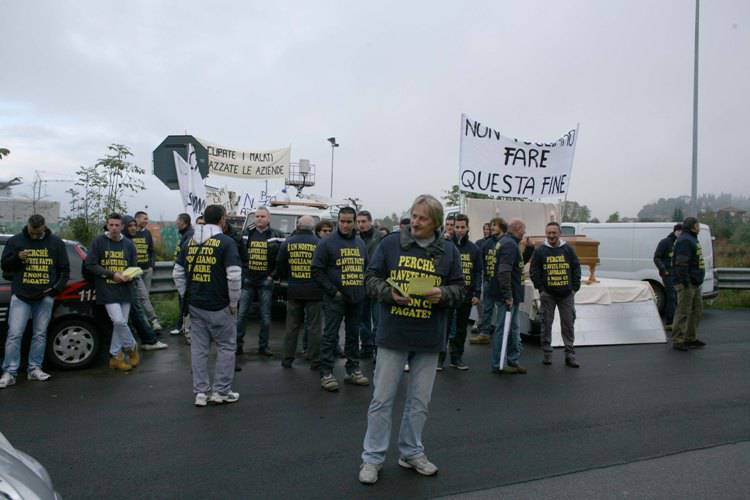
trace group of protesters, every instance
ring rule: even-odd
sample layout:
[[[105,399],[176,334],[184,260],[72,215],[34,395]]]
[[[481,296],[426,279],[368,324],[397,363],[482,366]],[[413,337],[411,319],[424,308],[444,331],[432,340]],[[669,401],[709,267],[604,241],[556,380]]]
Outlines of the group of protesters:
[[[391,233],[375,227],[370,213],[345,206],[339,210],[336,223],[300,216],[294,232],[288,237],[271,227],[271,212],[263,206],[256,211],[254,225],[241,236],[228,225],[224,207],[211,204],[194,224],[188,214],[180,214],[176,222],[181,237],[176,249],[173,276],[180,299],[180,323],[171,333],[185,332],[190,348],[195,406],[238,402],[240,394],[232,388],[239,357],[245,354],[245,334],[252,303],[259,303],[258,356],[273,357],[269,342],[274,284],[287,281],[286,328],[280,362],[287,370],[294,366],[301,334],[310,368],[318,372],[322,389],[332,392],[340,388],[333,369],[338,356],[346,359],[344,381],[358,387],[371,384],[360,365],[362,359],[374,359],[373,390],[358,480],[369,485],[377,481],[388,448],[394,401],[401,379],[409,372],[401,427],[398,439],[399,465],[433,476],[438,468],[426,458],[421,438],[435,379],[449,357],[449,366],[461,372],[469,369],[462,356],[474,307],[478,314],[469,343],[490,345],[489,365],[494,374],[523,374],[519,308],[525,297],[524,266],[529,263],[529,276],[540,297],[542,364],[552,364],[551,330],[557,308],[567,367],[579,368],[574,346],[575,296],[581,285],[581,267],[574,249],[560,238],[561,230],[557,221],[546,224],[544,242],[533,247],[522,220],[496,217],[483,226],[484,236],[475,242],[469,241],[469,218],[464,214],[444,216],[442,204],[432,195],[419,195],[398,228]],[[148,295],[154,267],[154,250],[146,212],[137,212],[133,218],[115,213],[108,216],[104,233],[95,238],[85,260],[84,275],[94,283],[97,303],[103,305],[113,325],[109,367],[127,372],[140,364],[139,346],[132,331],[140,337],[140,349],[156,350],[168,347],[156,337],[161,328]],[[28,320],[32,318],[33,334],[28,366],[28,380],[46,380],[51,377],[41,369],[54,296],[67,286],[70,267],[63,242],[48,229],[42,217],[34,214],[22,232],[9,240],[2,253],[2,268],[12,281],[10,316],[0,388],[14,384],[20,364],[20,345]],[[673,265],[689,283],[680,283],[680,302],[689,300],[697,278],[694,235],[678,240]],[[213,378],[208,372],[211,343],[217,348]],[[412,294],[417,278],[429,287]],[[341,353],[338,334],[344,322],[344,349]]]

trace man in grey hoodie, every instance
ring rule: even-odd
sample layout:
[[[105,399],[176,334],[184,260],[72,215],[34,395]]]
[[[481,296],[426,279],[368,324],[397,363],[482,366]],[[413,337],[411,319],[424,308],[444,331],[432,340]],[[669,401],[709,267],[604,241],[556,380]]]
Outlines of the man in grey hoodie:
[[[181,250],[174,267],[173,277],[179,293],[183,297],[188,307],[191,320],[191,349],[193,384],[196,406],[204,407],[209,401],[216,404],[237,402],[240,394],[232,391],[235,364],[236,336],[235,327],[238,301],[240,297],[242,268],[236,242],[230,237],[224,234],[222,229],[225,218],[225,209],[220,205],[209,205],[204,212],[205,225],[196,227],[193,237]],[[211,388],[208,371],[208,357],[211,340],[217,345],[217,353],[213,384]],[[207,395],[212,388],[211,397]]]

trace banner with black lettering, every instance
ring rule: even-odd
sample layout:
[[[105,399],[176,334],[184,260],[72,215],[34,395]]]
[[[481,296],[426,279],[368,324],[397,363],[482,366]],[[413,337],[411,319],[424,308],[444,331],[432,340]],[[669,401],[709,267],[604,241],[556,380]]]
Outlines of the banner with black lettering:
[[[563,198],[569,189],[578,129],[572,129],[555,142],[532,142],[509,138],[502,135],[496,130],[462,114],[461,121],[460,155],[459,164],[459,185],[461,190],[493,196],[534,199]]]
[[[177,151],[173,152],[179,188],[185,212],[190,214],[193,220],[204,213],[207,203],[207,196],[204,181],[200,173],[196,159],[196,155],[192,144],[188,144],[188,161],[185,161]]]
[[[208,149],[209,175],[228,176],[254,180],[276,178],[283,178],[287,176],[291,155],[291,147],[269,150],[256,150],[244,151],[223,147],[201,139],[200,142]]]

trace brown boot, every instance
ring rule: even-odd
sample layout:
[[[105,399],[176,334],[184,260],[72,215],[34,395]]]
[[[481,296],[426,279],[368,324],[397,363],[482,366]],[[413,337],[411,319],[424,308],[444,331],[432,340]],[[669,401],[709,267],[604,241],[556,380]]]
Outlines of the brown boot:
[[[137,367],[140,363],[140,356],[137,345],[135,345],[132,350],[128,351],[127,350],[128,358],[128,362],[133,368]]]
[[[128,371],[132,369],[132,366],[125,361],[125,357],[123,352],[119,352],[116,356],[111,357],[109,364],[110,368],[122,371]]]

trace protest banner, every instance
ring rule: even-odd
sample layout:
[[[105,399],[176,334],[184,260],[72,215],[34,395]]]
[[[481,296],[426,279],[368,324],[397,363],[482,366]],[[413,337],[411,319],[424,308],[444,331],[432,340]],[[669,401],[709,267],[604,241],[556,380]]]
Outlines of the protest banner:
[[[562,198],[568,192],[578,132],[577,128],[569,131],[556,141],[547,143],[523,141],[503,136],[497,131],[462,114],[461,125],[459,169],[459,186],[462,191],[485,194],[494,197],[498,196],[531,199]]]
[[[188,161],[185,161],[179,153],[173,151],[175,166],[180,193],[184,208],[186,213],[190,214],[193,220],[204,212],[207,202],[207,198],[205,185],[197,164],[195,151],[192,144],[188,144]]]
[[[234,177],[246,179],[257,180],[287,177],[291,155],[291,147],[271,150],[262,150],[242,151],[224,147],[199,139],[208,151],[209,175],[214,175]]]

